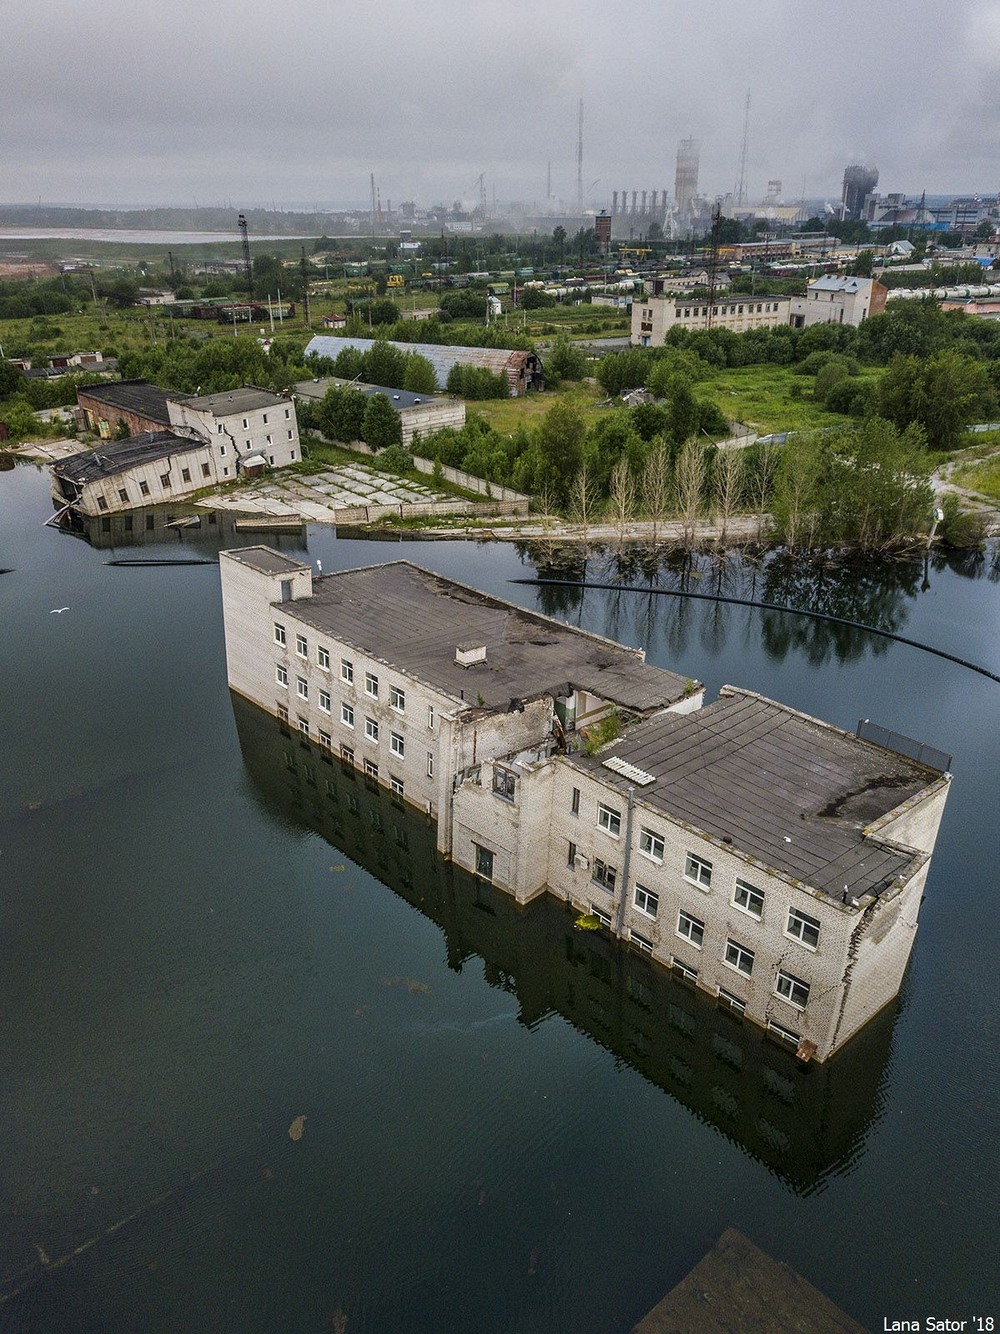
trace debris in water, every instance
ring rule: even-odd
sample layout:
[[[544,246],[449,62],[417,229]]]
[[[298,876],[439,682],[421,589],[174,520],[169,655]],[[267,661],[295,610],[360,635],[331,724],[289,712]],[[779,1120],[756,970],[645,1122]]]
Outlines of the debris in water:
[[[347,1329],[348,1319],[342,1308],[338,1306],[330,1315],[330,1327],[333,1334],[344,1334]]]
[[[342,872],[346,869],[344,864],[336,864],[330,867],[330,871],[336,873]]]
[[[407,977],[396,976],[382,979],[382,984],[387,987],[396,986],[405,986],[410,995],[419,995],[428,993],[431,989],[429,985],[418,980]]]
[[[274,1171],[269,1167],[264,1167],[261,1174],[263,1179],[269,1181],[274,1179]]]
[[[601,924],[599,919],[594,914],[584,914],[577,918],[574,923],[576,929],[591,931],[598,930]]]
[[[299,1115],[294,1119],[289,1128],[288,1133],[293,1142],[299,1142],[303,1136],[304,1124],[306,1119],[306,1115]]]
[[[35,1243],[35,1248],[43,1265],[48,1266],[51,1262],[49,1256],[42,1246]]]
[[[536,1248],[531,1251],[529,1258],[528,1271],[529,1276],[533,1276],[536,1274],[538,1265],[540,1258],[540,1250]]]

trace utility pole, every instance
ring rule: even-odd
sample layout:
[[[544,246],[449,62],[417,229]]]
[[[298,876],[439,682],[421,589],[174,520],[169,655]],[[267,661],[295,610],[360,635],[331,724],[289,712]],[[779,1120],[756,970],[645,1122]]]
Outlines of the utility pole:
[[[311,329],[311,319],[309,299],[309,281],[308,268],[304,246],[301,249],[301,259],[300,263],[303,291],[303,301],[306,327]]]
[[[375,243],[376,231],[376,191],[374,173],[370,173],[371,201],[371,224],[373,248]]]
[[[708,268],[709,288],[707,328],[711,329],[713,325],[715,297],[718,279],[719,257],[721,226],[722,217],[721,210],[721,201],[717,200],[712,213],[712,226]]]

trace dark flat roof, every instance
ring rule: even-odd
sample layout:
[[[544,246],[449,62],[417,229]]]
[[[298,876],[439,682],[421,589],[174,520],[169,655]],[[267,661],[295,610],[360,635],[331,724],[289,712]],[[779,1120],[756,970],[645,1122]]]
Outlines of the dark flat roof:
[[[632,1334],[778,1334],[865,1334],[864,1328],[788,1265],[775,1261],[732,1227],[725,1231],[711,1251],[633,1329]]]
[[[384,394],[398,412],[416,406],[451,402],[449,396],[440,394],[418,393],[402,389],[357,382],[338,377],[327,377],[316,381],[305,381],[296,383],[294,390],[297,396],[320,402],[330,386],[344,387],[352,386],[366,396]]]
[[[561,696],[578,686],[632,710],[643,711],[665,707],[688,694],[688,679],[643,663],[637,652],[445,578],[404,561],[313,578],[313,597],[282,604],[283,612],[431,685],[474,707],[480,695],[489,708],[548,693]],[[486,645],[486,661],[466,668],[455,663],[456,646],[472,644]]]
[[[204,441],[181,437],[168,432],[150,432],[122,440],[103,443],[97,448],[76,454],[52,465],[55,473],[84,485],[103,478],[120,474],[132,468],[164,458],[205,449]]]
[[[194,397],[189,395],[169,395],[173,399],[182,400],[190,407],[196,410],[210,412],[214,417],[219,417],[276,406],[288,406],[288,400],[272,393],[251,387],[244,387],[233,390]]]
[[[853,896],[880,890],[883,882],[912,867],[913,858],[863,836],[863,829],[939,779],[938,772],[755,694],[725,687],[718,701],[688,715],[665,714],[634,725],[620,740],[591,758],[573,754],[571,762],[625,792],[629,782],[602,766],[606,759],[617,756],[656,778],[654,783],[635,787],[635,798],[718,840],[731,840],[733,851],[747,854],[765,866],[841,900],[845,885]]]
[[[183,399],[188,396],[181,394],[171,394],[145,381],[138,380],[94,384],[78,388],[78,395],[84,395],[110,407],[133,412],[165,425],[170,423],[167,402],[168,398]]]
[[[222,553],[230,558],[259,572],[267,574],[280,574],[294,572],[308,567],[308,563],[298,560],[265,546],[256,546],[232,550]]]

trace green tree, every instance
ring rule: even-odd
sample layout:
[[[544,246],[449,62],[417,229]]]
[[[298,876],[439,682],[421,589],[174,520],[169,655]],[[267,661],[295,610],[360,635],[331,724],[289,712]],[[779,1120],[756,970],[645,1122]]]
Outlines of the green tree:
[[[422,394],[435,394],[438,390],[436,373],[432,364],[427,358],[417,353],[407,353],[406,359],[403,388],[409,391]]]
[[[587,358],[580,348],[571,342],[565,332],[561,332],[557,337],[545,360],[546,371],[549,379],[570,380],[581,380],[587,375]]]
[[[362,439],[374,450],[378,450],[401,444],[402,432],[400,419],[388,397],[383,394],[372,394],[368,396],[364,411],[361,435]]]
[[[553,240],[559,251],[559,261],[561,265],[565,262],[565,248],[567,237],[566,229],[562,225],[557,225],[553,231]]]
[[[534,480],[536,494],[548,493],[555,505],[565,505],[568,499],[572,482],[581,467],[586,429],[584,418],[576,409],[564,402],[557,401],[548,411],[543,419],[536,438]]]
[[[406,354],[398,347],[384,340],[376,340],[368,351],[363,354],[362,362],[364,379],[367,383],[386,387],[401,388],[405,380],[406,364]]]
[[[24,378],[19,368],[6,361],[0,361],[0,400],[10,397],[25,383]]]
[[[912,422],[924,427],[929,445],[935,449],[953,449],[962,442],[965,428],[990,406],[993,397],[988,375],[981,364],[954,351],[944,350],[925,360],[917,356],[900,356],[893,359],[879,385],[877,407],[878,413],[902,431]]]
[[[356,441],[362,438],[362,430],[367,399],[364,393],[356,388],[348,386],[331,386],[315,410],[316,421],[321,431],[329,438],[345,442]]]
[[[609,396],[616,397],[643,384],[648,370],[648,359],[640,348],[627,348],[620,351],[608,353],[600,362],[597,369],[597,379]]]

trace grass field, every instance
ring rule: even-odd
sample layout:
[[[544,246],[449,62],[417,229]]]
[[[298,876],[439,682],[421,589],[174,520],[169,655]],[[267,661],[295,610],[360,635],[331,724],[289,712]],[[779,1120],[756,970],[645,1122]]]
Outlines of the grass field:
[[[950,476],[949,480],[961,487],[974,491],[995,501],[1000,501],[1000,454],[991,458],[958,467]]]
[[[757,365],[720,371],[697,386],[697,395],[713,399],[728,418],[752,427],[761,433],[795,430],[799,431],[844,424],[851,419],[829,411],[820,403],[812,400],[813,378],[795,373],[790,367],[770,365]]]
[[[598,406],[605,398],[604,391],[597,385],[583,383],[571,385],[557,393],[529,394],[522,397],[503,400],[488,400],[467,403],[467,411],[480,414],[500,433],[513,434],[523,425],[533,429],[556,401],[567,402],[580,411],[589,422],[606,410]]]

